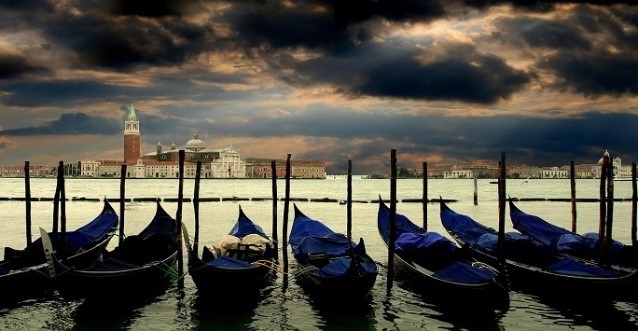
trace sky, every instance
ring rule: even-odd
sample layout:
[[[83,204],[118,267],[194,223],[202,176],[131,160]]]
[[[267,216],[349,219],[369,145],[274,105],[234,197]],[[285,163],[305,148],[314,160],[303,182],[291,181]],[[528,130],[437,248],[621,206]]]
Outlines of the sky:
[[[392,148],[396,150],[398,167],[421,169],[422,164],[497,164],[504,152],[509,165],[557,166],[596,162],[606,150],[626,163],[635,162],[638,154],[638,8],[629,1],[575,1],[415,0],[0,0],[0,164],[54,164],[84,160],[123,159],[123,123],[128,105],[134,105],[141,125],[142,154],[155,151],[157,144],[182,146],[197,133],[209,148],[238,148],[243,158],[285,159],[324,160],[328,174],[346,174],[349,159],[354,173],[388,172]]]

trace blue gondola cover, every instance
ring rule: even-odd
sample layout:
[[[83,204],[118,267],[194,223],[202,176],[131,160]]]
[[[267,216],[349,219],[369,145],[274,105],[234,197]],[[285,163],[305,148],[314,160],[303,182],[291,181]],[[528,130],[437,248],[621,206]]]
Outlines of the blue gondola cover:
[[[250,263],[234,258],[225,256],[221,256],[207,263],[207,265],[220,268],[231,269],[240,269],[249,268],[252,266]]]
[[[569,258],[563,258],[555,263],[547,267],[547,270],[563,274],[592,277],[615,277],[621,275],[616,271],[610,269],[602,268],[598,266],[590,264],[586,264]]]
[[[467,284],[477,284],[484,283],[493,279],[495,274],[485,269],[480,269],[463,262],[455,262],[434,273],[433,276],[444,280]]]

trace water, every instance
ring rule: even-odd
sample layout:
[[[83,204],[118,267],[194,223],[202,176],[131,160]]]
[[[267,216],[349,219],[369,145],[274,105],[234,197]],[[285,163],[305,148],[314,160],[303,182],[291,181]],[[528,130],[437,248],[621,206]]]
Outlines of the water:
[[[196,288],[187,274],[184,279],[184,291],[173,287],[166,293],[147,302],[126,302],[103,309],[79,300],[68,300],[58,297],[31,300],[0,308],[0,330],[48,329],[55,330],[401,330],[565,330],[638,330],[638,303],[615,301],[585,307],[576,302],[551,300],[526,293],[513,291],[510,295],[510,304],[507,310],[487,316],[477,316],[436,306],[429,298],[420,296],[402,287],[401,279],[396,279],[391,295],[386,295],[387,252],[376,230],[377,205],[369,202],[380,197],[390,199],[390,180],[353,179],[353,201],[368,201],[353,204],[353,238],[364,237],[370,255],[381,264],[379,277],[368,301],[356,305],[340,306],[326,306],[313,301],[292,279],[284,290],[282,275],[255,300],[241,300],[227,308],[211,307],[198,299]],[[473,204],[474,180],[429,180],[428,197],[459,200],[449,205],[456,211],[467,214],[487,225],[498,228],[497,186],[486,180],[478,180],[478,205]],[[235,222],[240,203],[246,214],[271,232],[272,200],[260,201],[217,201],[200,203],[200,242],[210,244],[217,236],[227,233]],[[271,198],[272,194],[271,180],[207,180],[201,182],[200,197]],[[508,195],[514,198],[570,198],[570,182],[564,180],[508,180],[507,185]],[[21,248],[25,241],[25,202],[12,200],[1,202],[2,245]],[[291,180],[291,198],[346,200],[346,181],[342,179],[321,180]],[[66,179],[66,198],[118,198],[120,186],[118,179]],[[175,198],[178,192],[178,180],[136,179],[126,181],[126,197],[135,199],[144,197]],[[306,215],[323,221],[335,231],[345,231],[346,206],[333,202],[294,201]],[[517,205],[526,212],[538,214],[563,227],[571,228],[571,204],[567,202],[521,201]],[[125,233],[134,234],[144,228],[155,212],[155,203],[133,201],[125,204]],[[67,228],[73,229],[83,225],[100,212],[102,202],[68,201],[66,205]],[[614,204],[614,237],[624,242],[630,242],[631,201],[619,201]],[[578,232],[596,231],[598,227],[598,203],[580,202],[578,206]],[[40,227],[50,230],[53,202],[36,200],[32,204],[33,234]],[[417,199],[422,196],[422,180],[398,180],[397,200]],[[24,179],[0,179],[0,197],[24,197]],[[54,197],[56,180],[35,178],[31,180],[32,197]],[[422,224],[423,215],[421,203],[399,202],[397,211],[408,216],[417,224]],[[577,180],[577,198],[598,198],[598,180]],[[439,205],[429,204],[428,211],[429,229],[445,234],[438,217]],[[192,203],[183,203],[183,220],[192,235],[195,230]],[[631,182],[616,182],[615,198],[631,199]],[[284,202],[278,202],[279,236],[283,233]],[[184,197],[192,199],[194,180],[185,180]],[[161,202],[170,214],[175,215],[177,203]],[[284,198],[285,181],[278,180],[278,198]],[[290,255],[291,272],[297,266]],[[507,231],[512,230],[507,216]],[[288,219],[292,223],[292,205]],[[119,203],[114,203],[114,208],[119,212]]]

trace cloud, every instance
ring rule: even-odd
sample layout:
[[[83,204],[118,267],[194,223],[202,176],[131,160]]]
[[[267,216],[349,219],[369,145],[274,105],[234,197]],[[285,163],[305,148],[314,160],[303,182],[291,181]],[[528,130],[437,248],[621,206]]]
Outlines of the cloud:
[[[370,45],[346,56],[334,58],[319,58],[294,65],[297,70],[293,72],[281,71],[281,79],[298,86],[329,83],[335,86],[345,95],[357,97],[370,96],[385,98],[420,100],[439,100],[460,101],[484,104],[492,104],[509,98],[522,89],[535,78],[535,74],[511,67],[501,58],[495,55],[480,53],[473,45],[456,43],[443,43],[443,45],[425,47],[422,51],[405,45],[395,46]]]
[[[81,134],[112,135],[122,131],[120,121],[109,118],[98,116],[93,116],[82,113],[68,113],[60,115],[59,119],[52,121],[42,126],[11,129],[2,131],[2,134],[8,136],[22,136],[45,135],[74,135]]]
[[[535,67],[541,72],[552,74],[553,80],[545,85],[561,92],[569,91],[591,97],[598,97],[606,95],[615,96],[626,94],[638,95],[638,59],[635,55],[635,48],[638,44],[638,33],[635,28],[638,21],[638,7],[625,7],[621,10],[608,9],[603,6],[591,6],[581,5],[554,20],[530,16],[499,20],[497,26],[502,30],[511,32],[506,37],[500,35],[501,40],[505,40],[514,46],[522,47],[538,55]],[[634,29],[626,29],[631,25]]]
[[[0,135],[0,152],[1,152],[13,146],[13,143],[8,137]]]
[[[28,59],[24,56],[19,54],[12,54],[4,52],[0,49],[0,81],[6,79],[14,78],[33,73],[41,73],[49,71],[41,66],[36,65],[29,63]]]

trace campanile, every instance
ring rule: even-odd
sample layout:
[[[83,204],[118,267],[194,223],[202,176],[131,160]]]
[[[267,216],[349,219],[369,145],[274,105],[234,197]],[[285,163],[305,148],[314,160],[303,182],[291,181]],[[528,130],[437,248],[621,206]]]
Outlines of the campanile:
[[[130,105],[124,124],[124,162],[128,165],[135,165],[140,157],[141,155],[139,122],[133,105]]]

